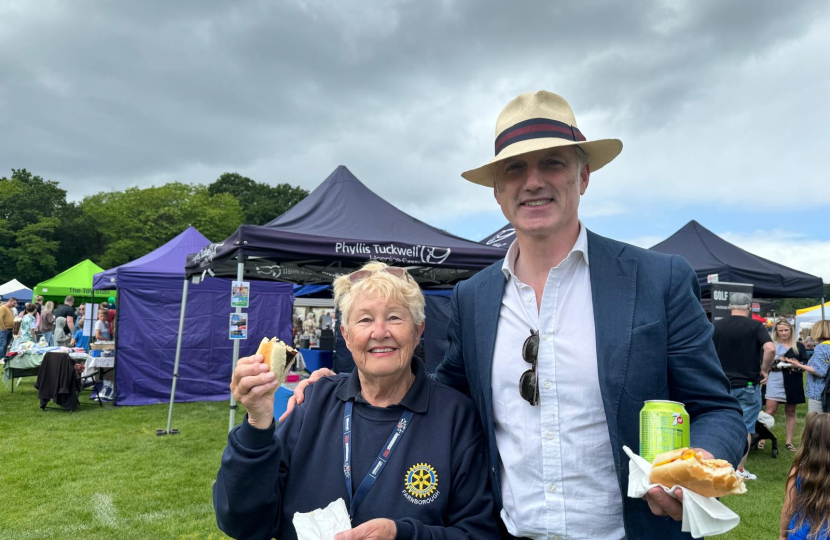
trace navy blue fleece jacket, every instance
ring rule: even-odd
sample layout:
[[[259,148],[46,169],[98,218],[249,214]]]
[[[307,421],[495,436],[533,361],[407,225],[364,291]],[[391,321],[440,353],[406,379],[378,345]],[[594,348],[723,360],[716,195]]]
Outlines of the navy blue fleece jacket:
[[[233,538],[295,540],[292,514],[322,508],[340,497],[348,502],[343,466],[343,420],[346,401],[355,401],[352,430],[352,490],[357,489],[397,424],[405,407],[415,414],[376,483],[355,512],[352,527],[378,517],[396,521],[398,539],[491,539],[499,537],[479,422],[471,400],[460,393],[426,377],[422,362],[412,361],[415,382],[398,405],[382,408],[372,407],[360,397],[360,382],[356,371],[349,375],[322,379],[306,389],[304,402],[276,429],[258,430],[245,421],[231,431],[213,491],[214,505],[220,529]]]

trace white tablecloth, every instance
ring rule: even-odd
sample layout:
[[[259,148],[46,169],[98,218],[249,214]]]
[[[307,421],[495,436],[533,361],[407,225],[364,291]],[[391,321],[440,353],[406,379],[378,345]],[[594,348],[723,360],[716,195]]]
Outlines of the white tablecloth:
[[[115,358],[114,356],[104,357],[95,357],[82,353],[71,353],[70,356],[74,359],[79,360],[83,360],[85,368],[81,376],[84,377],[89,376],[98,372],[100,368],[114,368]]]

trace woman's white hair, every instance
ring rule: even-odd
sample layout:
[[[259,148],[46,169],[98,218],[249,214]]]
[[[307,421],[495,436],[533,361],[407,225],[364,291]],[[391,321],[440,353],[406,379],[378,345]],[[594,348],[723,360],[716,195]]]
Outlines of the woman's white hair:
[[[338,276],[333,282],[335,307],[341,312],[341,317],[344,325],[348,326],[351,309],[355,298],[363,294],[378,294],[387,300],[393,300],[408,308],[416,327],[420,326],[425,320],[425,300],[419,286],[407,273],[401,278],[382,270],[389,265],[377,261],[373,261],[366,264],[359,270],[373,272],[368,276],[354,284],[350,279],[350,274]]]

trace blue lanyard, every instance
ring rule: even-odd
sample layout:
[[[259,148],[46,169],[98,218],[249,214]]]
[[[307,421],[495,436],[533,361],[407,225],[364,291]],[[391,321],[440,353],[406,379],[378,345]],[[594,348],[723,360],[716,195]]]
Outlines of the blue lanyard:
[[[349,502],[349,514],[352,519],[358,506],[369,492],[383,470],[391,455],[415,414],[411,411],[405,409],[397,425],[387,440],[371,468],[352,497],[351,452],[351,436],[353,405],[353,401],[347,401],[343,419],[344,441],[344,472]]]

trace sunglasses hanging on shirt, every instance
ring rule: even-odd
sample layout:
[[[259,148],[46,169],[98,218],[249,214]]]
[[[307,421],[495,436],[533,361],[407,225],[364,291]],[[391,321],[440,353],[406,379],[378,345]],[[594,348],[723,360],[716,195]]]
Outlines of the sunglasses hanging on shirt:
[[[539,331],[530,329],[531,334],[525,341],[522,347],[522,358],[527,362],[531,364],[531,369],[527,370],[521,375],[519,383],[520,395],[524,399],[532,406],[536,406],[539,401],[539,389],[537,373],[537,365],[539,342]]]

